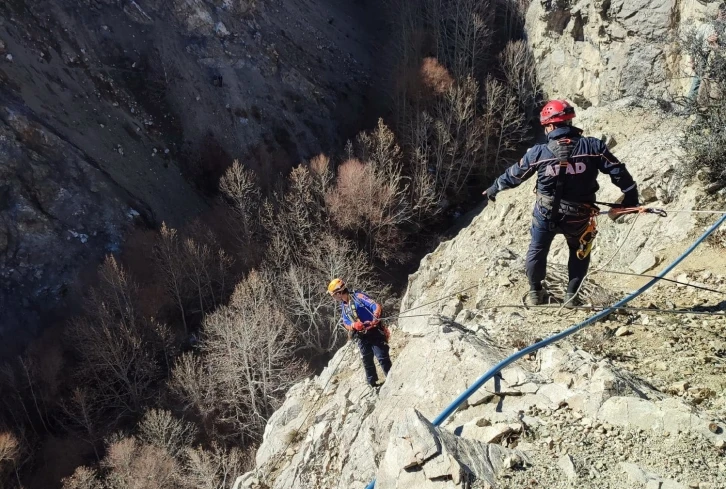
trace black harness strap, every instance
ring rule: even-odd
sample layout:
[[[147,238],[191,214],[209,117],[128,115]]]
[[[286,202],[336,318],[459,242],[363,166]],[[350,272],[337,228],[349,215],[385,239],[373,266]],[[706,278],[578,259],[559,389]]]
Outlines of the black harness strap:
[[[557,176],[555,190],[552,202],[551,214],[548,226],[549,231],[554,231],[560,219],[560,204],[564,189],[566,171],[569,163],[569,159],[571,154],[574,149],[574,145],[572,140],[565,138],[554,140],[549,141],[547,147],[557,158],[559,162],[559,170]]]

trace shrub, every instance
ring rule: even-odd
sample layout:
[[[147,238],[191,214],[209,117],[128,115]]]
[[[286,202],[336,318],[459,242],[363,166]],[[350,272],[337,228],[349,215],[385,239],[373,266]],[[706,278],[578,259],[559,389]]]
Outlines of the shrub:
[[[62,479],[62,485],[63,489],[101,489],[104,487],[98,477],[97,471],[89,467],[81,466],[76,469],[71,477]]]
[[[176,483],[179,468],[174,458],[165,451],[154,446],[141,443],[133,437],[129,437],[111,444],[108,448],[107,454],[101,464],[108,472],[105,479],[105,486],[109,489],[173,489],[178,487]]]
[[[161,448],[174,457],[180,454],[186,447],[191,446],[196,436],[197,429],[194,425],[183,420],[177,419],[170,411],[154,409],[150,409],[145,414],[138,426],[138,436],[140,440],[146,444],[155,446]]]
[[[218,444],[213,444],[210,451],[201,448],[187,449],[185,453],[185,459],[183,467],[183,486],[192,489],[228,489],[232,484],[236,477],[254,468],[254,450],[243,451],[236,448],[226,450]]]
[[[691,179],[701,170],[705,179],[711,183],[709,191],[713,192],[726,186],[726,122],[726,100],[724,96],[726,85],[726,52],[721,44],[711,47],[703,38],[703,29],[692,26],[686,29],[681,39],[681,49],[691,60],[695,76],[701,79],[700,90],[692,100],[685,100],[689,109],[695,109],[697,115],[694,123],[687,127],[685,134],[686,164],[679,166],[678,170],[683,180]]]

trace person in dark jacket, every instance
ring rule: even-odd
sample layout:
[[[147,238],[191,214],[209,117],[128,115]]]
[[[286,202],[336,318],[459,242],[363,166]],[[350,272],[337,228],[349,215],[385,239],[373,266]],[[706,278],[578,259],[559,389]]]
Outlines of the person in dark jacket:
[[[548,139],[548,143],[536,145],[528,150],[521,160],[507,169],[484,194],[486,201],[494,201],[500,191],[517,187],[532,176],[537,174],[537,195],[531,228],[531,241],[526,258],[526,271],[530,287],[528,298],[530,303],[536,305],[544,303],[545,295],[542,284],[546,274],[547,256],[555,235],[563,233],[570,251],[568,265],[569,280],[564,305],[575,306],[579,304],[577,293],[588,269],[590,258],[589,254],[588,237],[593,237],[596,193],[599,188],[597,177],[599,172],[608,174],[613,184],[619,187],[624,194],[622,207],[638,206],[638,188],[627,169],[609,150],[604,142],[594,137],[585,137],[582,130],[571,125],[576,111],[566,100],[552,100],[545,105],[540,114],[540,120]]]
[[[343,323],[347,331],[349,340],[355,338],[358,344],[361,354],[367,382],[372,387],[376,387],[378,382],[378,376],[373,360],[374,354],[383,371],[387,375],[392,365],[389,354],[388,337],[388,330],[380,320],[382,310],[381,306],[364,293],[359,291],[349,291],[345,283],[339,278],[335,278],[328,284],[328,293],[340,302]]]

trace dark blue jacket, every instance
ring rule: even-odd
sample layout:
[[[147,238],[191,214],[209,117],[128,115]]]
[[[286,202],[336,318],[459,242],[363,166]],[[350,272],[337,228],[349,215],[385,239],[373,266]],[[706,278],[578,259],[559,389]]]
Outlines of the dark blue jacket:
[[[596,138],[582,136],[582,130],[571,126],[563,126],[555,129],[548,134],[548,140],[567,138],[573,140],[574,146],[566,172],[562,200],[574,203],[594,203],[596,199],[595,195],[599,187],[597,180],[598,172],[608,174],[612,182],[625,193],[636,193],[635,201],[637,202],[637,187],[632,177],[624,165],[613,155],[602,141]],[[492,199],[499,191],[516,187],[536,173],[537,177],[537,192],[547,197],[554,197],[559,167],[558,160],[546,144],[538,144],[528,150],[521,160],[507,169],[487,191],[487,195]]]

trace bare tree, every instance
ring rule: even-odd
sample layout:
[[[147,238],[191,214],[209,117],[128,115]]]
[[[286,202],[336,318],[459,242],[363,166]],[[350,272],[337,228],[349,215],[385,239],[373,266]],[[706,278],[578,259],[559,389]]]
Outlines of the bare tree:
[[[463,80],[469,77],[475,77],[480,74],[480,67],[487,61],[487,51],[491,43],[492,32],[491,28],[494,10],[489,1],[473,0],[426,0],[418,15],[424,15],[426,25],[430,26],[430,31],[436,46],[436,58],[449,68],[455,80]],[[410,8],[418,8],[412,4]]]
[[[15,467],[21,452],[20,442],[14,434],[3,430],[0,434],[0,485],[2,483],[6,473],[12,471]]]
[[[108,471],[105,481],[105,486],[109,489],[172,489],[178,487],[177,482],[178,466],[173,457],[158,447],[141,443],[133,437],[128,437],[114,443],[108,447],[107,454],[101,465]]]
[[[484,160],[489,162],[489,168],[494,168],[495,164],[511,164],[512,160],[505,158],[505,155],[527,139],[527,125],[517,99],[510,88],[492,77],[488,77],[485,86],[484,114],[483,118],[486,136],[488,141],[484,155]]]
[[[97,460],[101,460],[97,448],[98,443],[102,440],[103,434],[100,428],[103,424],[104,406],[99,404],[98,400],[93,395],[89,395],[87,388],[80,387],[74,389],[70,397],[60,401],[59,406],[65,416],[57,418],[64,427],[70,431],[72,431],[82,440],[89,444],[93,449]]]
[[[216,434],[220,437],[245,437],[259,439],[267,419],[279,404],[287,388],[307,373],[301,361],[293,356],[296,337],[282,313],[269,299],[274,295],[271,281],[258,272],[252,272],[236,288],[229,305],[221,307],[205,318],[201,343],[202,357],[198,361],[184,356],[174,372],[173,388],[195,409],[208,415],[211,422],[218,428]],[[215,381],[206,384],[200,375],[207,375]]]
[[[534,56],[526,42],[522,40],[508,42],[501,56],[501,64],[506,78],[508,90],[517,98],[519,109],[524,115],[525,122],[530,121],[536,115],[534,109],[538,102],[542,93],[537,80],[536,67]]]
[[[203,314],[219,305],[226,288],[228,271],[232,264],[232,258],[221,249],[214,250],[213,246],[216,242],[213,237],[208,235],[210,244],[189,238],[185,239],[183,243],[183,256],[187,279],[191,285],[191,289],[195,292],[198,303],[198,313]]]
[[[164,450],[172,456],[176,457],[187,447],[191,446],[196,437],[197,429],[194,425],[186,421],[176,418],[170,411],[157,409],[149,409],[145,414],[138,426],[139,433],[138,439],[146,444],[155,446]]]
[[[103,485],[98,476],[97,471],[88,467],[82,466],[77,468],[71,477],[62,479],[63,489],[102,489]]]
[[[163,343],[156,335],[157,328],[149,327],[148,322],[138,316],[135,306],[136,285],[112,257],[108,257],[100,269],[101,284],[90,295],[86,308],[86,315],[73,321],[67,334],[71,344],[79,355],[79,364],[74,376],[79,383],[90,389],[89,395],[93,397],[93,402],[103,406],[110,419],[118,419],[126,414],[141,413],[144,405],[154,397],[153,385],[160,379],[162,372],[157,360],[164,348]]]
[[[165,223],[162,223],[159,242],[155,248],[155,257],[160,268],[166,289],[176,303],[180,313],[185,332],[188,332],[188,326],[186,321],[185,302],[185,298],[187,295],[187,283],[185,275],[185,269],[181,247],[180,239],[176,230],[172,228],[167,227]]]
[[[311,159],[309,163],[310,169],[315,180],[315,185],[312,189],[317,192],[319,197],[323,198],[334,182],[334,175],[331,166],[330,160],[325,154],[320,154]]]
[[[220,190],[233,209],[237,218],[235,224],[240,226],[240,232],[236,234],[242,246],[246,247],[251,243],[252,237],[257,230],[257,225],[261,202],[261,197],[254,173],[240,164],[239,160],[234,160],[233,164],[229,167],[220,181]]]
[[[216,418],[216,413],[220,406],[217,401],[216,380],[214,373],[209,370],[209,365],[200,357],[190,352],[181,355],[177,360],[169,381],[169,387],[184,403],[184,409],[192,411],[202,418],[202,425],[213,425]]]
[[[228,489],[238,475],[247,471],[254,467],[254,454],[253,450],[244,451],[234,448],[227,450],[215,443],[210,450],[205,450],[200,447],[186,450],[183,469],[184,477],[184,487],[191,489]]]
[[[407,253],[404,247],[406,235],[404,227],[412,225],[415,213],[409,192],[410,180],[403,175],[402,162],[402,153],[391,130],[380,119],[376,129],[369,133],[361,133],[358,137],[359,152],[361,159],[352,159],[344,162],[339,166],[335,188],[330,190],[326,196],[326,203],[330,218],[342,229],[351,232],[354,236],[364,239],[369,255],[383,260],[384,262],[405,260]]]
[[[293,169],[288,178],[287,187],[284,191],[280,190],[274,194],[273,199],[267,201],[263,207],[262,222],[269,238],[267,260],[270,266],[279,271],[284,271],[289,264],[301,262],[302,256],[300,250],[305,248],[307,244],[315,240],[319,232],[327,228],[326,218],[324,210],[325,204],[320,187],[320,175],[314,172],[306,165],[300,165]]]

